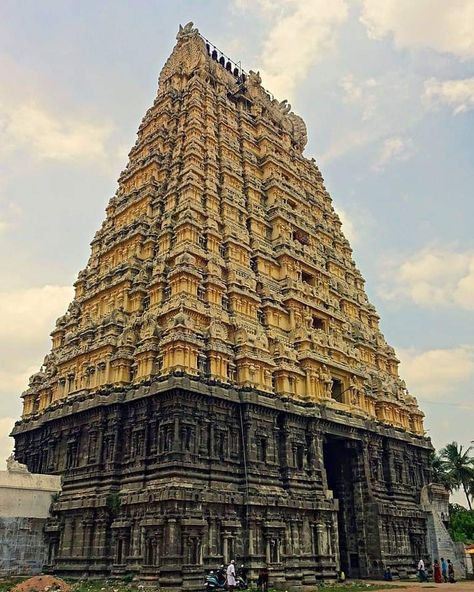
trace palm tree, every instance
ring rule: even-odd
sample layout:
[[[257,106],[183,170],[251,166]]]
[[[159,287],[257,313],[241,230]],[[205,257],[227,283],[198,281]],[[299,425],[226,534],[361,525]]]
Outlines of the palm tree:
[[[470,510],[472,510],[472,506],[468,490],[471,481],[474,480],[474,459],[470,454],[474,448],[470,446],[463,452],[463,446],[453,442],[446,445],[440,452],[439,456],[442,464],[452,484],[452,489],[457,489],[462,488],[466,496],[468,504]]]
[[[454,483],[452,476],[449,472],[447,468],[446,464],[442,459],[440,455],[433,451],[431,454],[431,469],[432,471],[431,478],[434,483],[440,484],[444,486],[446,490],[452,493],[456,488],[456,483]]]

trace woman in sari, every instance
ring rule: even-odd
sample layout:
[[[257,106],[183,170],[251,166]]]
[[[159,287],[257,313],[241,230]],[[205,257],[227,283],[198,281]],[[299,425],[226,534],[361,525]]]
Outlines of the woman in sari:
[[[434,579],[436,583],[442,583],[443,581],[441,572],[441,568],[440,564],[437,559],[436,560],[435,558],[433,567],[434,571]]]

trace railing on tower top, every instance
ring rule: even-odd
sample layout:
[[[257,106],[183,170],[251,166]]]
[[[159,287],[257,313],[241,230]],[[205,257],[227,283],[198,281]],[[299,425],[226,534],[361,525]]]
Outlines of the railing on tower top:
[[[241,62],[235,62],[228,57],[205,37],[199,33],[199,35],[205,43],[207,52],[210,57],[224,68],[236,78],[239,83],[245,83],[247,79],[248,75],[241,67]],[[274,95],[266,89],[264,89],[270,100],[274,102]]]
[[[240,61],[237,63],[230,59],[226,55],[207,39],[204,36],[200,35],[206,45],[206,49],[209,55],[212,59],[218,63],[235,77],[240,82],[245,82],[247,77],[247,73],[242,69]]]

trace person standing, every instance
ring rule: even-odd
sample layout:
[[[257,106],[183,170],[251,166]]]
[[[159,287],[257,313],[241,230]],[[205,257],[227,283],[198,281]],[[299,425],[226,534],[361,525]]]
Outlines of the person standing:
[[[449,583],[455,583],[455,578],[454,567],[450,560],[449,559],[447,560],[448,566],[448,579]]]
[[[269,580],[268,568],[264,566],[259,572],[257,583],[257,587],[260,592],[267,592],[268,590],[268,578]]]
[[[421,582],[425,582],[427,581],[427,577],[425,569],[424,561],[421,559],[420,558],[418,565],[418,571],[419,581]]]
[[[448,581],[448,565],[447,561],[443,558],[441,558],[441,569],[442,577],[444,581],[444,583],[447,583]]]
[[[437,559],[435,559],[434,562],[433,566],[434,574],[434,579],[436,583],[441,583],[443,582],[441,572],[441,567]]]
[[[236,585],[236,581],[235,562],[234,560],[231,560],[230,564],[228,565],[226,573],[227,587],[230,592],[234,592],[233,591]]]

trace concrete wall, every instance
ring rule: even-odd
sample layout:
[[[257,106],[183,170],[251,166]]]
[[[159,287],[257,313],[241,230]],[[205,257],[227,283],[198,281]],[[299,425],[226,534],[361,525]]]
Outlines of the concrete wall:
[[[52,496],[60,490],[61,486],[59,477],[48,475],[32,474],[27,471],[25,466],[9,459],[7,471],[0,471],[0,574],[32,574],[40,572],[46,559],[47,550],[45,545],[43,529],[49,514]]]

